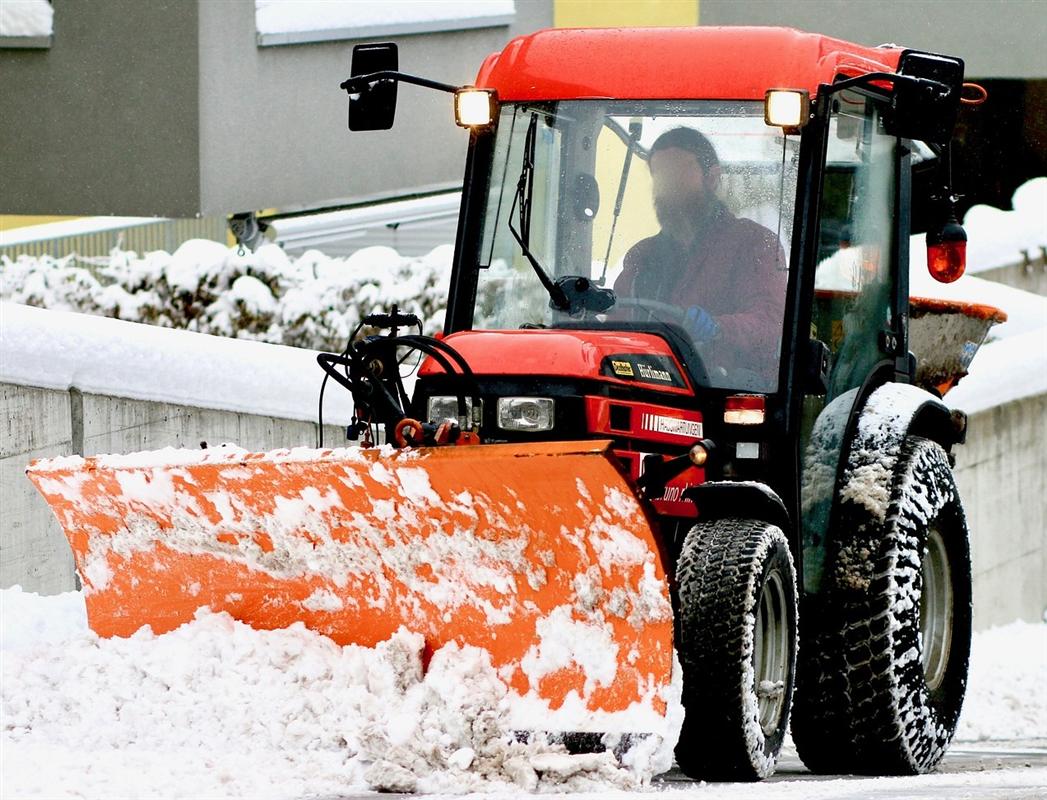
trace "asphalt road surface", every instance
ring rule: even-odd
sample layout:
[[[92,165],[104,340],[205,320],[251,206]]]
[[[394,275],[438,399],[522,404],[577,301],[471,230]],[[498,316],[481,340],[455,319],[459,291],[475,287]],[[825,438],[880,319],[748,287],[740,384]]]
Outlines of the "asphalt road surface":
[[[783,752],[775,775],[761,783],[737,784],[695,782],[675,770],[657,778],[650,790],[634,792],[608,792],[616,800],[809,800],[1047,800],[1047,739],[955,743],[937,771],[929,775],[892,778],[814,775],[807,771],[789,742]],[[508,797],[569,797],[573,800],[602,800],[600,793],[557,795],[531,795],[521,792],[517,795],[491,794],[492,799],[504,800]],[[425,795],[369,794],[308,799],[316,800],[372,800],[376,798],[419,798]],[[473,794],[470,798],[485,797]]]
[[[867,777],[814,775],[806,770],[790,743],[783,750],[775,775],[760,784],[754,785],[706,784],[700,786],[675,770],[655,780],[669,789],[684,789],[689,786],[695,786],[694,798],[701,798],[802,797],[823,799],[902,800],[918,800],[922,798],[943,798],[971,800],[1047,800],[1047,739],[954,743],[940,767],[931,775],[902,778],[871,778]]]

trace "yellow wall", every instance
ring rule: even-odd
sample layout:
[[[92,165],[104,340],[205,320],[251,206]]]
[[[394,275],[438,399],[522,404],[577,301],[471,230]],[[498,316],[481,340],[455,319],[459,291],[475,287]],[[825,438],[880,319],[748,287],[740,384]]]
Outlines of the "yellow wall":
[[[0,215],[0,230],[9,230],[29,226],[64,221],[77,218],[69,216],[39,216],[17,215]]]
[[[554,26],[559,27],[673,26],[693,26],[699,23],[699,0],[554,0]]]

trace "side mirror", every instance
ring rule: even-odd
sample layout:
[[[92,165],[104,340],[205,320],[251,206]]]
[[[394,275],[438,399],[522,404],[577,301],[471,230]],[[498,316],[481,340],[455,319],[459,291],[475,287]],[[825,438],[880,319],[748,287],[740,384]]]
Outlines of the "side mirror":
[[[829,385],[831,362],[831,355],[828,346],[820,340],[811,338],[808,342],[807,358],[804,373],[803,394],[820,396],[827,394]]]
[[[348,126],[350,131],[387,130],[393,126],[397,96],[397,80],[389,78],[379,80],[350,95],[348,115]],[[352,49],[351,78],[386,71],[398,71],[398,52],[396,43],[373,43],[357,45]]]
[[[900,57],[897,74],[918,79],[914,81],[896,81],[892,95],[889,112],[884,119],[886,131],[891,135],[943,145],[950,141],[960,106],[963,82],[964,62],[957,58],[916,51],[905,50]]]

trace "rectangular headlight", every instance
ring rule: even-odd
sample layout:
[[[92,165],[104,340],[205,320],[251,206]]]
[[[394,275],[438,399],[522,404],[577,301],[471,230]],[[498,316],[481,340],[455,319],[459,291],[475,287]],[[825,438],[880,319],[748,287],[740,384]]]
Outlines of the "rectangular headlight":
[[[458,400],[456,396],[436,396],[428,398],[427,411],[428,422],[439,423],[447,420],[458,422]],[[465,399],[467,424],[472,420],[472,399],[468,395]]]
[[[554,400],[549,398],[523,397],[503,397],[498,399],[497,410],[497,424],[502,429],[511,431],[530,432],[550,431],[554,425]]]
[[[466,87],[458,90],[454,96],[454,107],[456,123],[462,127],[483,127],[491,124],[495,114],[495,96],[493,91]]]
[[[770,126],[778,126],[788,130],[795,130],[803,126],[808,119],[810,105],[809,96],[806,91],[796,90],[768,90],[765,95],[765,123]]]

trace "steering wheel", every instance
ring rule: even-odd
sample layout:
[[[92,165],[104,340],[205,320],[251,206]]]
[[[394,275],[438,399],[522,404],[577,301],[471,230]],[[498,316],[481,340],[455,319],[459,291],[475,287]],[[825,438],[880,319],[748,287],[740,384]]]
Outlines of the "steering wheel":
[[[678,306],[659,301],[630,298],[619,298],[616,303],[608,312],[612,313],[617,310],[626,308],[639,310],[646,313],[647,320],[657,322],[666,323],[680,328],[683,334],[683,339],[690,348],[694,360],[692,366],[694,374],[698,377],[700,383],[708,383],[711,372],[693,340],[682,330],[686,310]],[[713,365],[715,369],[727,373],[723,368]]]
[[[659,301],[630,298],[619,298],[609,312],[627,308],[636,309],[647,313],[647,320],[666,322],[682,326],[686,310],[678,306]]]

